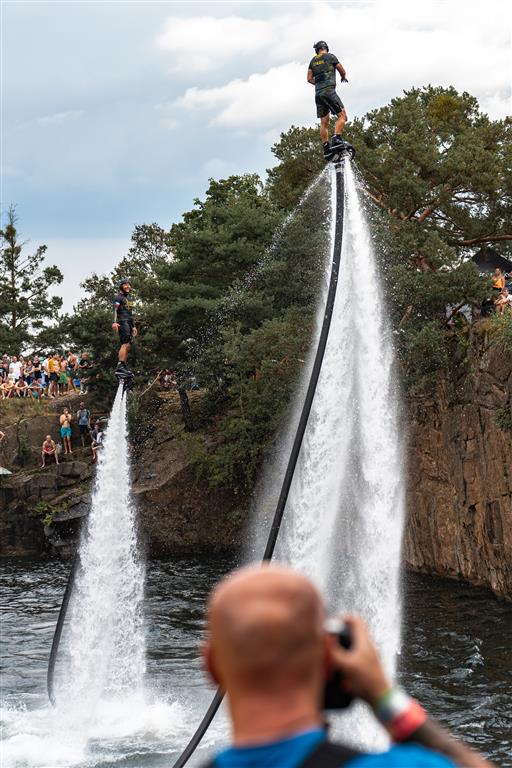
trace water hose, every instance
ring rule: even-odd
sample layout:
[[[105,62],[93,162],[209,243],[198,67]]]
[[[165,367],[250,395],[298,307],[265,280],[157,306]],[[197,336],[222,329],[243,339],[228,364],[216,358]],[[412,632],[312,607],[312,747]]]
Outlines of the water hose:
[[[47,674],[47,687],[48,697],[53,707],[56,704],[54,690],[54,675],[57,656],[61,638],[62,632],[73,587],[80,560],[78,548],[73,559],[58,617],[51,648]]]
[[[270,561],[273,555],[293,478],[316,390],[329,334],[337,289],[342,247],[344,211],[344,186],[343,163],[339,162],[335,164],[336,187],[335,232],[330,279],[323,320],[314,361],[304,402],[274,515],[263,556],[263,562]],[[183,768],[197,747],[212,721],[223,699],[224,692],[219,688],[216,693],[196,731],[182,753],[171,768]]]

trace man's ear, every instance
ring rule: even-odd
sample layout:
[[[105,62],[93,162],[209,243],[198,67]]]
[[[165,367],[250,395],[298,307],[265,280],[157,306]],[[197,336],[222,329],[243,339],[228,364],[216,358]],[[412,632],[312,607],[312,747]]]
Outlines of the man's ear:
[[[206,641],[202,646],[202,655],[203,663],[208,673],[215,684],[220,685],[220,680],[216,671],[214,661],[214,656],[212,647],[209,641]]]
[[[326,679],[330,677],[332,673],[335,668],[333,657],[333,644],[335,641],[331,634],[325,633],[324,638],[324,658],[323,663],[324,671]]]

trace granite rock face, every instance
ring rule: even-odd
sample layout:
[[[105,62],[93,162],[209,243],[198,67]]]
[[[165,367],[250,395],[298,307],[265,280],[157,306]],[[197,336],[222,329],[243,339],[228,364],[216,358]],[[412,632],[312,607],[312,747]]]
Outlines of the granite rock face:
[[[20,472],[0,478],[0,557],[25,556],[36,556],[46,553],[60,553],[63,533],[72,534],[73,541],[79,533],[79,521],[87,514],[89,507],[89,488],[92,475],[92,466],[87,461],[67,460],[55,465],[51,465],[43,469]],[[43,517],[52,516],[52,522],[43,526]],[[71,526],[70,521],[77,520],[77,525]],[[63,526],[56,526],[57,522],[67,524]]]
[[[487,587],[501,597],[512,600],[512,429],[512,355],[497,344],[491,342],[483,324],[474,328],[467,364],[461,368],[458,382],[442,381],[431,394],[415,398],[410,406],[408,465],[408,520],[404,543],[404,560],[413,569],[461,580]]]
[[[139,514],[139,528],[147,551],[152,555],[221,552],[235,548],[240,544],[241,524],[240,501],[230,489],[209,489],[194,475],[194,450],[185,435],[177,397],[171,396],[159,409],[151,440],[145,444],[133,464],[133,495]],[[200,441],[207,446],[212,438],[202,433],[197,433]],[[194,409],[194,397],[191,404]]]

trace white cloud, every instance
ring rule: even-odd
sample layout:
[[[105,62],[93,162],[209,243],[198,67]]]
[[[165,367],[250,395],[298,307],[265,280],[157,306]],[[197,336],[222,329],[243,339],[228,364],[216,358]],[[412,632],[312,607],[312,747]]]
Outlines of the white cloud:
[[[175,106],[181,110],[209,110],[215,113],[210,124],[234,128],[245,128],[250,132],[252,127],[267,128],[280,125],[287,126],[291,121],[300,122],[307,119],[311,112],[311,98],[314,90],[306,83],[304,67],[297,63],[291,63],[275,67],[262,74],[253,74],[246,80],[234,80],[221,87],[206,89],[190,88],[175,102]]]
[[[56,126],[79,118],[83,115],[83,111],[79,110],[74,111],[59,112],[49,115],[40,117],[36,119],[37,124],[44,127],[51,126]]]
[[[173,54],[173,69],[191,72],[202,72],[223,66],[225,62],[239,55],[257,52],[270,42],[268,38],[269,27],[266,21],[233,16],[219,18],[208,16],[187,17],[171,17],[166,20],[163,30],[156,40],[156,44],[159,49]]]

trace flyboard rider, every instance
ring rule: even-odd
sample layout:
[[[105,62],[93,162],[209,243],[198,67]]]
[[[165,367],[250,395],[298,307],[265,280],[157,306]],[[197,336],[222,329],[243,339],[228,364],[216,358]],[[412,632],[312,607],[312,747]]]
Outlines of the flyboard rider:
[[[112,328],[119,332],[120,347],[118,355],[118,363],[114,373],[120,378],[131,378],[133,375],[127,366],[128,355],[130,351],[133,338],[137,336],[137,330],[133,315],[133,299],[131,295],[131,285],[129,279],[122,279],[119,283],[119,293],[113,298],[113,317]]]
[[[344,152],[354,155],[353,147],[341,137],[347,119],[347,115],[344,105],[336,91],[336,71],[340,74],[341,82],[348,82],[345,69],[336,56],[329,52],[329,47],[325,41],[321,40],[314,44],[315,56],[311,59],[307,73],[307,81],[315,86],[315,99],[317,111],[317,115],[320,119],[320,135],[323,145],[324,160],[329,161]],[[335,132],[329,143],[329,123],[331,113],[336,117]]]

